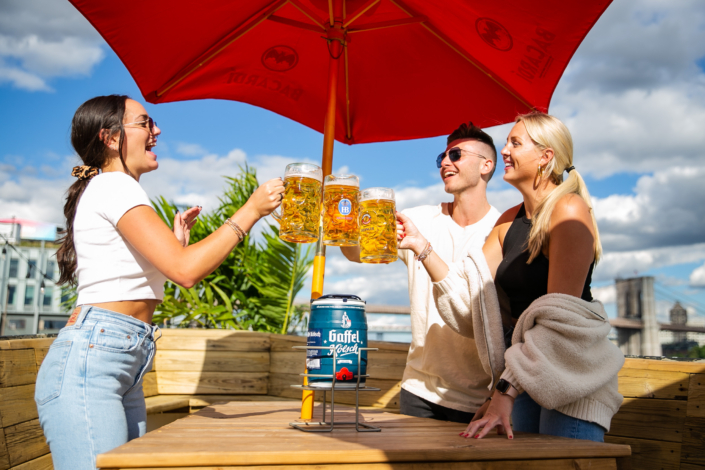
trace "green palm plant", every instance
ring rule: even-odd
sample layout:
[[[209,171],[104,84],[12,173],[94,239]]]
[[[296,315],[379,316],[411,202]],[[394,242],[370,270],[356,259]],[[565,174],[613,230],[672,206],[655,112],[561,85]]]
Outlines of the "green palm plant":
[[[285,333],[302,321],[304,314],[303,310],[294,306],[292,302],[303,286],[312,262],[311,249],[302,250],[299,245],[280,241],[277,227],[268,224],[262,235],[264,240],[258,243],[250,234],[238,245],[215,271],[191,289],[186,289],[168,281],[165,287],[165,297],[153,319],[158,323],[169,319],[181,326],[187,326],[193,322],[207,328],[226,328]],[[229,184],[220,199],[220,206],[211,213],[200,215],[198,223],[191,229],[190,242],[195,244],[223,225],[226,219],[244,205],[258,186],[255,169],[245,166],[239,175],[225,178]],[[159,215],[170,227],[178,207],[161,196],[152,202]]]

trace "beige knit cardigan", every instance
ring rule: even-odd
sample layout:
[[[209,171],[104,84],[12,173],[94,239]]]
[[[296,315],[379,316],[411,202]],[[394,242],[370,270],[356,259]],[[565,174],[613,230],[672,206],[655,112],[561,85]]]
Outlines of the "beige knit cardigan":
[[[448,326],[461,335],[475,338],[479,355],[485,369],[492,378],[491,388],[499,376],[510,382],[521,392],[526,391],[538,404],[547,409],[554,409],[569,416],[596,423],[609,430],[611,419],[621,405],[624,397],[618,392],[617,375],[624,362],[624,356],[617,346],[607,339],[611,327],[600,301],[589,302],[566,294],[548,294],[534,301],[520,317],[512,337],[512,346],[505,351],[501,318],[495,286],[481,249],[477,248],[470,251],[466,258],[450,266],[446,278],[434,284],[434,296],[439,313]]]

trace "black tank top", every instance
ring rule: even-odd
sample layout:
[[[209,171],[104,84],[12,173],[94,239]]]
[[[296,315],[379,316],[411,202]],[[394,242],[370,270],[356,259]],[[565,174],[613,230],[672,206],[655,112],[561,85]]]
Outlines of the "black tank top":
[[[513,318],[518,318],[532,302],[547,293],[549,261],[542,252],[533,260],[531,264],[527,264],[529,256],[527,246],[531,228],[531,220],[527,218],[523,203],[520,209],[506,234],[503,246],[503,259],[498,267],[495,282],[508,298]],[[590,288],[592,274],[594,266],[594,261],[590,267],[581,297],[585,301],[593,301]]]

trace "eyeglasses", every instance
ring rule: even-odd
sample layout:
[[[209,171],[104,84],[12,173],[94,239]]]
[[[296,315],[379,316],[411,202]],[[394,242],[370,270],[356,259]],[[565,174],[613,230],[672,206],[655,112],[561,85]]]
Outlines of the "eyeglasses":
[[[437,157],[436,162],[438,168],[442,168],[442,163],[447,153],[447,155],[451,162],[455,163],[460,160],[462,152],[465,152],[471,155],[474,155],[481,158],[485,159],[487,158],[483,156],[457,147],[454,147],[445,152],[442,153]]]
[[[148,129],[150,133],[154,133],[154,129],[157,125],[156,121],[154,121],[150,116],[148,119],[124,124],[124,126],[133,125],[139,125],[139,127],[143,128],[146,130]],[[147,126],[148,123],[148,128]]]

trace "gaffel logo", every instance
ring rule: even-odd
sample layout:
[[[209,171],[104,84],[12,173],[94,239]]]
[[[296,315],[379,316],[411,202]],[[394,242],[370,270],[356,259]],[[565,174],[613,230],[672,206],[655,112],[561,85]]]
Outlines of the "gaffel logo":
[[[347,315],[344,311],[341,323],[341,326],[344,328],[350,328],[351,324],[351,321]]]
[[[264,66],[272,71],[283,72],[287,71],[295,67],[298,62],[298,55],[294,49],[288,46],[281,45],[277,46],[274,46],[266,50],[261,57],[261,61]]]
[[[476,29],[482,40],[490,46],[500,51],[509,51],[513,46],[513,41],[511,36],[507,30],[501,24],[494,20],[489,18],[479,18],[476,22]]]
[[[370,214],[366,213],[362,216],[361,220],[361,224],[363,225],[367,225],[371,222],[371,218]]]

